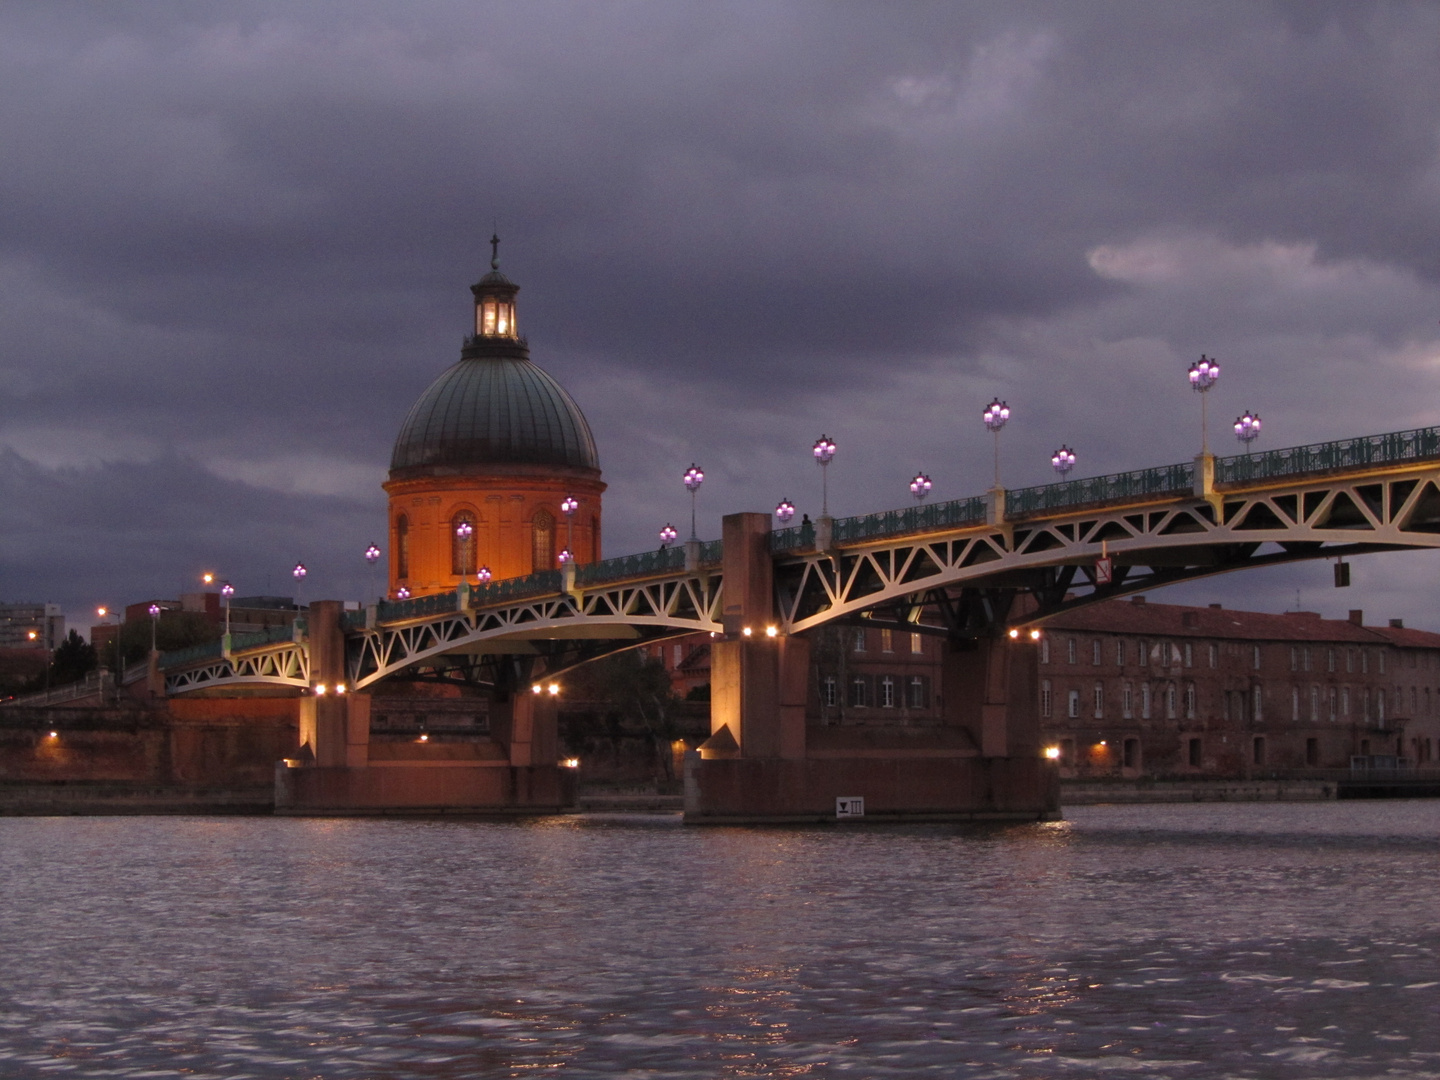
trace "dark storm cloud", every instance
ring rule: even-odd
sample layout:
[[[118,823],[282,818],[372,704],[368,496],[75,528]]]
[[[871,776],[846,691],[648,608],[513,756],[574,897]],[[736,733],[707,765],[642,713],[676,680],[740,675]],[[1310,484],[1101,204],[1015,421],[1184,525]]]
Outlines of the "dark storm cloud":
[[[835,496],[846,513],[891,506],[913,468],[930,467],[950,497],[987,485],[988,448],[975,416],[994,392],[1017,407],[1005,447],[1017,484],[1042,481],[1051,441],[1080,445],[1083,471],[1126,468],[1194,454],[1193,402],[1171,388],[1202,349],[1234,360],[1212,405],[1260,408],[1285,443],[1440,420],[1434,401],[1440,265],[1440,9],[1428,4],[1336,4],[228,4],[7,5],[0,19],[0,445],[11,447],[0,589],[82,600],[33,538],[58,514],[26,506],[25,485],[62,492],[99,476],[176,515],[144,541],[157,566],[183,565],[217,525],[248,574],[260,574],[264,544],[358,549],[373,538],[390,440],[411,401],[457,354],[470,282],[483,271],[495,219],[536,358],[570,385],[597,429],[608,481],[607,530],[611,552],[649,546],[656,518],[684,513],[673,474],[696,456],[711,463],[704,501],[712,534],[722,511],[800,497],[816,484],[804,451],[822,428],[843,439]],[[119,542],[95,521],[90,562],[103,566]],[[83,520],[65,558],[86,559]]]

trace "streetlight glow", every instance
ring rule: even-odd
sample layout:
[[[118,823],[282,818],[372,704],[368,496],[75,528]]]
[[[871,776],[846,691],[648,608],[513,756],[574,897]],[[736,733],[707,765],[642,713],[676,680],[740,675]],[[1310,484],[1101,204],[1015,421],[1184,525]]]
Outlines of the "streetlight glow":
[[[787,499],[783,499],[778,503],[774,513],[775,517],[783,524],[787,524],[793,517],[796,511],[795,507],[791,501]]]
[[[1076,463],[1076,456],[1073,450],[1064,444],[1052,455],[1051,463],[1055,470],[1064,478]]]
[[[1251,414],[1247,409],[1245,414],[1238,418],[1234,425],[1234,430],[1237,437],[1245,446],[1248,454],[1250,444],[1260,435],[1262,423],[1260,416]]]
[[[1202,419],[1202,454],[1208,454],[1208,427],[1206,411],[1206,393],[1217,382],[1220,375],[1220,366],[1218,362],[1202,354],[1200,360],[1191,364],[1188,370],[1188,379],[1192,389],[1201,395]]]
[[[933,488],[933,484],[930,478],[922,472],[918,472],[909,485],[909,489],[918,502],[923,501]]]
[[[486,584],[491,581],[493,576],[488,566],[481,566],[477,572],[477,580],[479,584]]]
[[[678,537],[678,533],[671,524],[667,523],[659,532],[659,537],[663,546],[667,546]]]

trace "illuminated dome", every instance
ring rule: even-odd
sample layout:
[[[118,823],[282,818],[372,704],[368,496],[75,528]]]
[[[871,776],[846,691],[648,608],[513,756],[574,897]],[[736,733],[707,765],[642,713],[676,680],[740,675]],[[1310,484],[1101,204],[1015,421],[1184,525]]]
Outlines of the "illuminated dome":
[[[522,356],[465,357],[444,373],[421,395],[407,415],[394,446],[390,468],[392,476],[413,475],[417,469],[438,468],[463,470],[490,464],[524,464],[562,466],[599,470],[598,459],[592,433],[578,405],[551,376]]]
[[[392,479],[410,478],[433,470],[464,471],[490,465],[532,465],[597,470],[599,466],[593,435],[579,407],[559,383],[529,360],[527,343],[517,332],[514,298],[519,288],[494,269],[470,289],[475,297],[475,334],[465,342],[461,360],[436,379],[410,409],[395,443],[390,467]]]

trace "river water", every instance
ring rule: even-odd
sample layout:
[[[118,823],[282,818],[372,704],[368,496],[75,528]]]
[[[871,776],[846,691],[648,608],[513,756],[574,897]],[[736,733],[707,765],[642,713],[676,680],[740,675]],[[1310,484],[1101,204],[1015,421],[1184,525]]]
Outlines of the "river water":
[[[1395,802],[1073,808],[1064,822],[1012,827],[900,826],[769,829],[684,828],[672,817],[598,816],[518,822],[195,818],[0,818],[0,1076],[137,1078],[642,1077],[1440,1077],[1440,800]]]

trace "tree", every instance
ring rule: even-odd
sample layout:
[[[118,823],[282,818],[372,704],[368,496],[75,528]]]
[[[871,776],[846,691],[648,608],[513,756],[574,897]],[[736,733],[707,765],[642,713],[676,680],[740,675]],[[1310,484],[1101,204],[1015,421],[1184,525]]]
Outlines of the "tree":
[[[626,650],[582,666],[566,677],[566,698],[591,703],[602,718],[617,761],[620,755],[620,742],[638,728],[638,736],[646,741],[653,759],[657,762],[666,779],[674,779],[674,769],[670,743],[680,734],[673,711],[677,698],[664,663],[638,650]]]
[[[97,654],[94,647],[82,639],[76,630],[71,629],[67,637],[55,650],[51,666],[51,685],[56,686],[63,685],[81,680],[98,666]]]

